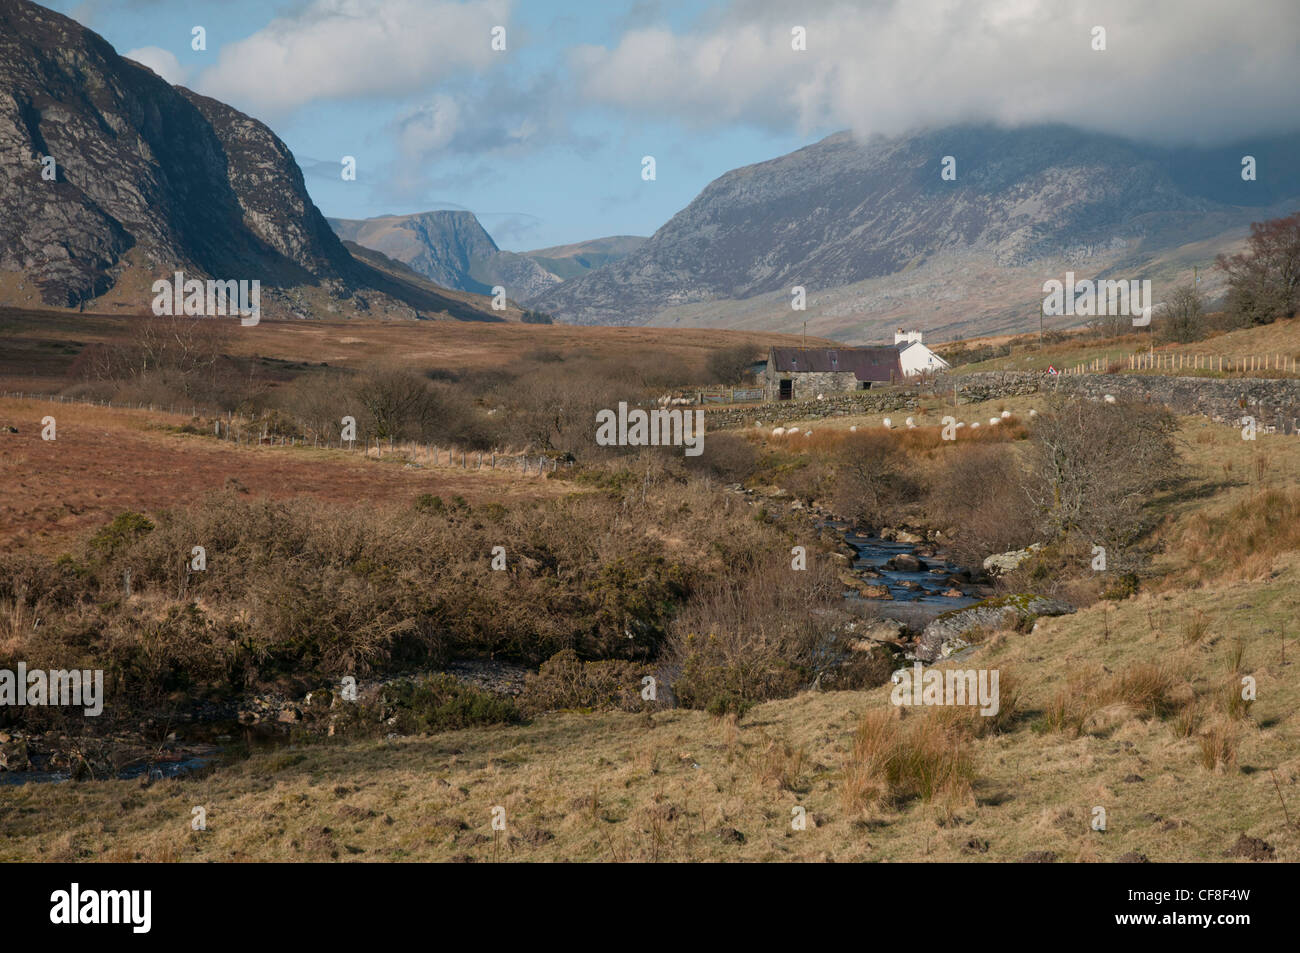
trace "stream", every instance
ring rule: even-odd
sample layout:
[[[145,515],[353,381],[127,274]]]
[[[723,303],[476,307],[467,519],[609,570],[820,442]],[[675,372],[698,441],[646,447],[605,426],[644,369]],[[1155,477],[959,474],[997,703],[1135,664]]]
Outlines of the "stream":
[[[933,618],[947,611],[972,605],[984,598],[980,587],[953,577],[963,572],[962,568],[948,561],[941,555],[917,556],[917,549],[926,545],[891,541],[858,533],[846,522],[826,520],[819,524],[836,531],[856,552],[849,571],[865,585],[887,587],[891,599],[869,598],[849,589],[845,594],[846,605],[856,614],[895,619],[919,630]],[[913,556],[920,560],[921,567],[917,572],[887,567],[891,560],[900,555]],[[943,595],[955,587],[964,591],[961,597]]]

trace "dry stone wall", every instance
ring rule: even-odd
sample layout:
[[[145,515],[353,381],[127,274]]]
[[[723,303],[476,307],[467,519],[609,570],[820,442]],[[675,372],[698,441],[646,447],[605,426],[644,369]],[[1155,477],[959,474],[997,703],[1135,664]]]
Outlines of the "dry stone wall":
[[[1203,415],[1220,422],[1233,423],[1248,414],[1256,418],[1260,426],[1274,426],[1284,433],[1295,433],[1300,416],[1300,379],[1178,377],[1134,374],[1110,374],[1050,376],[1040,372],[1009,371],[940,376],[932,384],[825,395],[823,400],[776,401],[747,407],[707,408],[707,426],[711,429],[783,425],[794,422],[850,415],[889,414],[917,410],[922,399],[950,398],[955,383],[959,405],[1026,395],[1053,390],[1101,401],[1108,394],[1120,400],[1163,405],[1179,415]]]

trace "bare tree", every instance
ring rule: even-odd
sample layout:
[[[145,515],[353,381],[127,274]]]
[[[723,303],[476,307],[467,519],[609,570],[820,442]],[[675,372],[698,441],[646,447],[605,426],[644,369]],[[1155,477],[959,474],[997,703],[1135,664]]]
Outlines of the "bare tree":
[[[1140,405],[1103,403],[1071,398],[1056,398],[1035,423],[1029,447],[1029,466],[1022,489],[1033,509],[1042,532],[1049,537],[1105,548],[1109,567],[1122,569],[1140,560],[1133,547],[1151,527],[1149,505],[1156,492],[1176,473],[1177,457],[1174,441],[1176,423],[1169,412]]]
[[[1165,339],[1184,343],[1199,340],[1204,336],[1203,302],[1199,292],[1193,285],[1184,285],[1175,289],[1164,303],[1160,326],[1162,335]]]
[[[1290,216],[1252,224],[1246,252],[1231,256],[1219,255],[1217,265],[1227,273],[1229,286],[1227,309],[1246,324],[1264,324],[1279,318],[1293,318],[1300,308],[1300,211]]]

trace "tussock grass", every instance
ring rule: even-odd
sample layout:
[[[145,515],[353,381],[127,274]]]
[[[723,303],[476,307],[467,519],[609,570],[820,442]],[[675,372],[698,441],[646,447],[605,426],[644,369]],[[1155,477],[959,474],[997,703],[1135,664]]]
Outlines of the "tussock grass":
[[[937,799],[960,800],[969,797],[976,775],[973,757],[966,740],[942,719],[926,716],[900,717],[900,711],[874,710],[863,716],[854,734],[851,755],[844,761],[842,790],[846,809],[854,813],[877,803],[896,806],[914,797],[928,803]]]
[[[1300,488],[1262,488],[1223,510],[1196,513],[1187,519],[1177,534],[1175,543],[1187,566],[1186,574],[1195,582],[1224,578],[1240,579],[1254,578],[1271,569],[1279,556],[1300,550]]]

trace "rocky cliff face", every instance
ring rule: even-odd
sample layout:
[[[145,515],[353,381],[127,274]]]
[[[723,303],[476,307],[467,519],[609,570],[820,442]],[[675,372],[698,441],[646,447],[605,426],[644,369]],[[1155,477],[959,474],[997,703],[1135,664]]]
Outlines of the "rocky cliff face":
[[[330,219],[329,224],[341,238],[380,252],[405,264],[419,274],[445,287],[488,295],[495,286],[503,286],[509,298],[525,303],[561,280],[528,257],[500,250],[471,211],[440,210],[408,215],[384,216],[362,220]]]
[[[1164,150],[1060,126],[1013,129],[959,127],[861,144],[844,132],[780,158],[725,173],[630,256],[549,290],[533,305],[577,323],[643,323],[668,308],[705,302],[747,299],[805,286],[810,296],[863,281],[903,275],[944,260],[1008,269],[1076,252],[1084,257],[1141,243],[1146,251],[1205,238],[1259,217],[1262,206],[1300,195],[1300,137],[1253,144],[1244,151],[1268,155],[1269,178],[1246,184],[1239,179],[1241,150]],[[941,162],[948,154],[956,159],[956,179],[941,178]]]
[[[0,272],[15,272],[38,287],[43,303],[67,308],[103,295],[133,266],[145,270],[144,289],[152,275],[167,276],[177,267],[193,277],[260,280],[273,299],[277,288],[290,310],[308,285],[324,290],[331,312],[346,313],[351,307],[413,316],[427,309],[500,321],[487,305],[464,295],[442,298],[428,288],[415,289],[417,301],[407,301],[409,286],[352,257],[308,196],[301,171],[285,144],[265,125],[222,103],[165,82],[148,69],[119,56],[105,40],[70,19],[23,0],[0,0]],[[53,160],[54,177],[43,176],[45,156]]]

